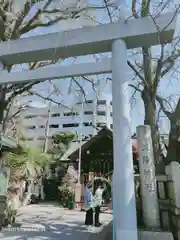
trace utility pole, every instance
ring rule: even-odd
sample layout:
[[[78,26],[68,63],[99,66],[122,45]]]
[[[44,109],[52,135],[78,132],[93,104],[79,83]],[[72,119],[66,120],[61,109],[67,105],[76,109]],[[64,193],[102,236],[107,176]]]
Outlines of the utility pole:
[[[93,129],[93,135],[94,137],[97,133],[97,106],[98,100],[98,96],[97,94],[94,102],[93,100],[93,122],[92,123],[93,127],[92,125]]]
[[[48,139],[49,135],[49,125],[51,118],[51,111],[52,103],[53,102],[49,101],[48,108],[48,117],[45,127],[45,139],[44,148],[44,152],[47,152],[48,148],[49,138]],[[51,96],[54,91],[53,91],[54,89],[52,85],[52,88],[48,96],[48,98]]]
[[[49,132],[49,124],[51,117],[51,102],[49,102],[48,111],[48,118],[46,122],[45,129],[45,139],[44,148],[44,152],[47,152],[48,148],[49,138],[48,140]]]
[[[80,127],[79,142],[79,152],[78,167],[78,182],[80,185],[81,181],[81,163],[82,147],[82,142],[83,138],[82,140],[83,123],[84,117],[83,119],[84,113],[84,97],[82,92],[80,93],[81,97],[81,106],[80,121]]]

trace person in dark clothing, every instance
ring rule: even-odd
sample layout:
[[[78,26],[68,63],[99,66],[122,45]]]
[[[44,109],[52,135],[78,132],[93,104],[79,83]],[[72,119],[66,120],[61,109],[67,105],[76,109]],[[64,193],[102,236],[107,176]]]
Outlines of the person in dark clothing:
[[[93,225],[93,210],[91,207],[90,209],[86,211],[85,225]]]
[[[99,221],[100,210],[103,200],[102,195],[103,197],[104,187],[102,184],[96,189],[95,194],[93,198],[93,205],[95,209],[95,226],[98,227],[102,225]]]
[[[86,185],[84,197],[84,208],[86,211],[85,221],[85,225],[93,225],[93,214],[92,201],[93,197],[92,192],[92,185]]]
[[[95,209],[95,219],[94,217],[95,221],[95,226],[98,227],[102,225],[99,221],[100,211],[100,206],[96,206]]]

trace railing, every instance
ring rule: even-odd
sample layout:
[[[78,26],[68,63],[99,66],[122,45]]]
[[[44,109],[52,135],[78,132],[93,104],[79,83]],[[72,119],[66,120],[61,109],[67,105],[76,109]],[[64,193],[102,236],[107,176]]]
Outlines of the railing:
[[[158,175],[157,177],[156,175],[157,185],[157,191],[159,204],[160,216],[161,227],[164,229],[170,229],[171,223],[170,221],[171,219],[170,205],[169,190],[168,188],[171,183],[166,175]],[[138,224],[140,227],[143,226],[143,217],[141,203],[142,201],[140,193],[140,176],[135,174],[136,197],[137,210],[138,220]]]

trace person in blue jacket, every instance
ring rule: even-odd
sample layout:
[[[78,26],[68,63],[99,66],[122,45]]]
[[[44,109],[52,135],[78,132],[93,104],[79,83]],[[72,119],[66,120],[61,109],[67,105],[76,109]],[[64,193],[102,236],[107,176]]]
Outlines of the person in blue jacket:
[[[85,188],[84,197],[84,208],[86,212],[85,223],[85,225],[93,225],[93,210],[92,205],[93,197],[92,188],[92,184],[90,183],[88,183]]]

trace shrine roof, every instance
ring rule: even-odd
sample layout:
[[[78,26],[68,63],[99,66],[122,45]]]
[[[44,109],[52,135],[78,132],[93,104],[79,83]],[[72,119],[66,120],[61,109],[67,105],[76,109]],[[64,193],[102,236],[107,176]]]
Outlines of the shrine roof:
[[[77,155],[78,157],[80,146],[81,146],[81,150],[83,154],[84,151],[87,151],[92,144],[98,141],[104,137],[108,136],[112,138],[113,136],[113,131],[107,127],[105,127],[103,128],[97,132],[98,133],[91,138],[91,139],[84,141],[83,140],[81,145],[80,144],[80,142],[72,142],[72,143],[69,148],[65,153],[60,159],[61,161],[65,161],[70,159],[74,159]],[[138,153],[136,139],[132,139],[132,149],[135,154],[137,154]]]

